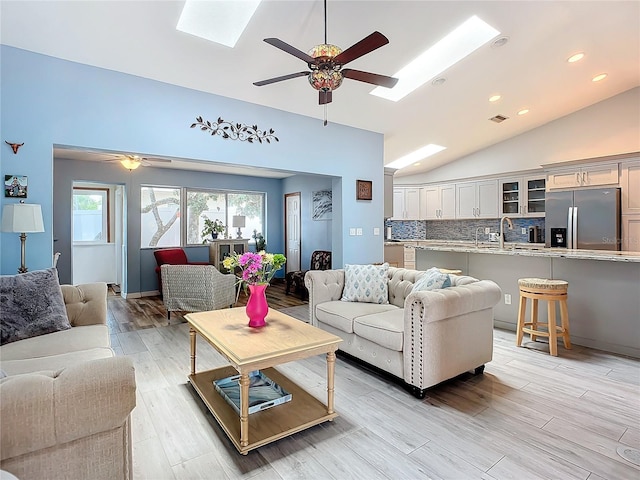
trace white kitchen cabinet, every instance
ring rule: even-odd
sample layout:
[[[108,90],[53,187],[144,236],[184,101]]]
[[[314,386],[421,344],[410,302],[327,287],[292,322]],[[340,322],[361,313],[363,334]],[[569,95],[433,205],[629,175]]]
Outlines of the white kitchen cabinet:
[[[610,163],[608,164],[598,164],[586,165],[579,167],[566,168],[550,171],[547,176],[546,189],[551,190],[593,186],[599,186],[618,185],[619,179],[618,163]]]
[[[507,215],[511,217],[545,217],[545,176],[539,176],[505,178],[499,180],[499,194],[500,198],[499,202],[500,216]]]
[[[422,202],[422,188],[418,187],[396,187],[393,191],[393,220],[419,220],[423,219],[421,208]]]
[[[425,219],[430,220],[451,219],[455,218],[455,184],[444,184],[442,185],[430,185],[423,188],[424,197]]]
[[[477,218],[496,218],[499,216],[498,199],[498,181],[496,179],[471,182],[456,183],[455,188],[456,219]]]
[[[627,251],[640,251],[640,215],[622,215],[621,230],[622,228],[622,250]]]
[[[632,162],[626,162],[622,164],[621,179],[622,215],[632,214],[640,214],[640,161],[634,161]]]

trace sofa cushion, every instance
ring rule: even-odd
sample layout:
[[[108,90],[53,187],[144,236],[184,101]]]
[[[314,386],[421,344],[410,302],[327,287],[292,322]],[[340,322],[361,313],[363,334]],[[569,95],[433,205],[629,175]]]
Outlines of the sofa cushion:
[[[347,333],[353,333],[353,320],[358,317],[393,310],[399,310],[398,307],[388,304],[359,303],[355,302],[331,301],[322,303],[317,305],[315,314],[318,321],[334,327]]]
[[[417,280],[412,289],[413,292],[420,291],[429,291],[451,287],[450,275],[441,273],[437,267],[433,267],[428,269],[422,277]]]
[[[397,351],[403,351],[404,317],[404,310],[398,308],[389,311],[358,317],[354,319],[353,325],[354,333],[359,336],[375,343],[385,348]]]
[[[0,345],[71,328],[67,314],[61,289],[58,280],[57,269],[52,268],[45,270],[39,270],[16,275],[0,276]]]
[[[113,357],[114,353],[112,349],[108,347],[103,347],[99,348],[93,348],[50,356],[2,361],[2,367],[9,376],[25,374],[43,371],[56,371],[91,360]]]
[[[389,294],[389,303],[393,304],[403,309],[406,298],[412,292],[413,286],[417,279],[421,278],[424,273],[425,272],[402,268],[389,267],[388,274],[389,280],[388,284]]]
[[[97,325],[81,326],[41,336],[34,337],[2,346],[0,356],[3,366],[5,361],[45,357],[64,354],[70,352],[80,352],[94,348],[110,348],[110,340],[108,327],[102,323]]]
[[[389,266],[387,262],[382,265],[345,265],[345,283],[341,300],[347,302],[357,302],[383,304],[388,304],[388,279],[387,272]]]

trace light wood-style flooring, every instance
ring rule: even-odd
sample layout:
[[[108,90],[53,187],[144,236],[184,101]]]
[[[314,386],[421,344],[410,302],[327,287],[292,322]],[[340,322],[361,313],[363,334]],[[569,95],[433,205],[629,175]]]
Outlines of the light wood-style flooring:
[[[430,390],[424,400],[418,400],[398,386],[339,357],[336,364],[336,401],[337,419],[250,452],[246,457],[238,453],[186,381],[189,370],[188,326],[173,315],[169,326],[159,298],[130,300],[109,297],[109,315],[113,346],[118,354],[130,356],[136,367],[137,405],[132,415],[134,479],[226,479],[249,478],[260,480],[302,479],[539,479],[640,480],[640,467],[621,458],[615,451],[620,447],[640,448],[640,361],[578,346],[568,351],[559,346],[559,356],[554,358],[545,353],[545,344],[535,348],[517,348],[514,333],[495,329],[494,356],[482,376],[465,375]],[[318,398],[326,400],[326,365],[323,357],[315,357],[277,367]],[[197,370],[203,370],[226,364],[224,359],[198,337]],[[291,304],[303,304],[290,296]]]

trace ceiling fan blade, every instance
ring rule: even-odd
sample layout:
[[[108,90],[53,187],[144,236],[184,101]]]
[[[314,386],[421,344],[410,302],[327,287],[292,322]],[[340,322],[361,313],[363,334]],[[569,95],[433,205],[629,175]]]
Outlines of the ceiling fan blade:
[[[319,93],[319,105],[324,105],[332,102],[332,91],[326,91],[320,90]]]
[[[310,72],[306,71],[301,71],[303,72],[299,72],[278,77],[252,83],[256,86],[262,86],[282,81],[294,78],[303,76],[307,76]]]
[[[363,82],[388,88],[393,88],[397,84],[398,80],[397,78],[387,76],[358,70],[348,69],[342,69],[341,72],[345,78],[348,78]]]
[[[269,44],[274,46],[304,61],[309,64],[313,64],[315,60],[311,56],[304,52],[286,43],[279,39],[275,38],[267,38],[263,40]]]
[[[338,64],[344,65],[368,53],[389,43],[389,40],[381,33],[376,31],[345,50],[334,58],[334,62]]]

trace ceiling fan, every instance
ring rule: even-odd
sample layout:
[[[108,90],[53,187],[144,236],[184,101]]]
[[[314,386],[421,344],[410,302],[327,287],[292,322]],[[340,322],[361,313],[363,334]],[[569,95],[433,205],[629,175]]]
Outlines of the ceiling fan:
[[[302,71],[253,83],[257,86],[262,86],[298,77],[307,76],[312,87],[319,91],[319,105],[326,105],[332,102],[332,91],[338,88],[346,78],[389,88],[394,87],[399,80],[396,78],[342,67],[348,63],[377,49],[390,42],[382,33],[376,31],[343,51],[340,47],[327,43],[327,0],[324,0],[324,43],[315,46],[307,53],[301,51],[277,38],[266,38],[264,41],[306,62],[310,71]],[[328,123],[325,118],[324,124]]]
[[[151,158],[141,157],[137,155],[125,154],[118,154],[111,158],[104,160],[107,162],[113,162],[117,161],[123,166],[131,171],[137,169],[140,165],[147,166],[153,166],[154,163],[170,163],[171,159]]]

